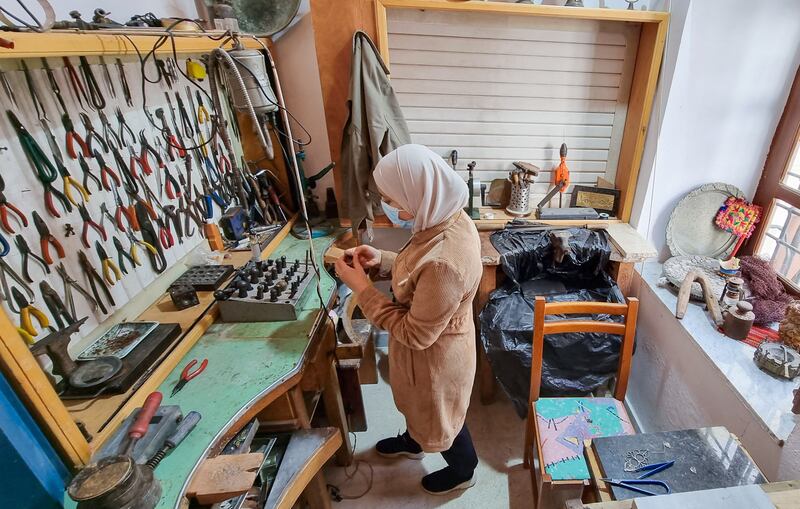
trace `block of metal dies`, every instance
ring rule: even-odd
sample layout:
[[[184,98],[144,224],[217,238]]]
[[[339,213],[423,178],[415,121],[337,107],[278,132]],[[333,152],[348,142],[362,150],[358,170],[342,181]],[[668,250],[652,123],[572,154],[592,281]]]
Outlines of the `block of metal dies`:
[[[169,288],[170,297],[177,310],[182,310],[199,304],[199,299],[196,291],[192,286],[184,285],[180,285],[176,286],[174,285]]]
[[[225,322],[254,322],[295,320],[306,290],[316,276],[307,254],[305,260],[289,259],[284,255],[279,258],[255,261],[251,261],[237,271],[228,286],[224,289],[216,291],[214,295],[218,302],[221,320]]]

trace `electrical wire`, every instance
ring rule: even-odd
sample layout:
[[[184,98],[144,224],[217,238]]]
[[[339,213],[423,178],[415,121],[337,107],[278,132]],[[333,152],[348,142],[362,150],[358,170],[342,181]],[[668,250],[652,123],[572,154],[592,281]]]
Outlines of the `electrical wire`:
[[[178,18],[164,30],[168,33],[158,37],[148,52],[143,57],[138,45],[126,34],[121,35],[134,47],[140,66],[142,102],[142,108],[147,113],[146,117],[151,126],[161,133],[167,144],[174,148],[189,151],[200,149],[212,143],[218,132],[220,119],[211,117],[211,130],[208,140],[194,146],[186,146],[180,147],[171,142],[167,134],[168,129],[158,126],[147,111],[147,102],[146,87],[147,83],[155,84],[160,82],[163,77],[159,66],[154,64],[157,74],[157,79],[152,79],[147,76],[147,63],[150,58],[155,59],[155,52],[169,41],[171,45],[172,57],[175,63],[175,67],[182,76],[205,95],[212,102],[212,96],[183,70],[178,63],[177,49],[173,32],[174,27],[183,22],[191,22],[198,26],[207,38],[216,41],[222,41],[221,46],[231,39],[231,32],[227,31],[217,36],[209,34],[198,21],[186,18]]]
[[[356,495],[346,495],[341,493],[341,488],[334,484],[328,483],[326,486],[330,495],[335,501],[348,500],[353,500],[361,498],[367,494],[372,489],[374,478],[374,467],[366,460],[357,459],[354,464],[354,470],[348,473],[348,467],[344,467],[345,477],[345,482],[350,482],[360,470],[361,464],[366,464],[369,469],[369,476],[367,479],[367,487],[363,492]],[[350,454],[354,455],[357,445],[357,435],[351,431],[350,433],[353,437],[353,446]]]
[[[311,134],[299,120],[286,108],[277,102],[271,99],[263,90],[254,72],[245,65],[239,64],[255,79],[265,98],[279,109],[284,112],[301,128],[308,138],[308,141],[304,142],[298,139],[293,139],[291,140],[296,143],[301,147],[309,145],[313,139]],[[274,62],[272,61],[271,54],[264,43],[254,35],[248,35],[259,44],[268,55],[273,68],[274,70]],[[291,138],[291,134],[284,133],[276,128],[276,131],[288,138]],[[290,127],[287,121],[287,130],[291,131]],[[277,83],[277,73],[275,77]]]

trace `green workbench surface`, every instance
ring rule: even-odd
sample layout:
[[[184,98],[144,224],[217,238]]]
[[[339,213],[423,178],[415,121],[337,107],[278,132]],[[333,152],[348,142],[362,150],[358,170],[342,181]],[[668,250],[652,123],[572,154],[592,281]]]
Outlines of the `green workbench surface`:
[[[157,508],[168,509],[179,507],[189,476],[219,436],[243,413],[266,394],[299,370],[309,343],[309,336],[320,311],[320,301],[313,283],[304,294],[298,319],[293,321],[246,323],[214,323],[178,364],[158,389],[164,395],[163,404],[178,404],[185,416],[191,409],[202,413],[202,419],[191,434],[161,462],[155,473],[162,486],[162,496]],[[207,358],[209,362],[205,371],[189,383],[173,398],[169,397],[186,363],[196,358],[199,362]],[[285,238],[269,257],[273,258],[285,255],[289,259],[304,259],[308,241],[296,239],[290,235]],[[322,296],[328,302],[335,288],[334,279],[320,266],[322,277]],[[313,240],[321,265],[323,252],[332,244],[334,237],[328,236]],[[73,508],[77,505],[65,495],[65,507]]]

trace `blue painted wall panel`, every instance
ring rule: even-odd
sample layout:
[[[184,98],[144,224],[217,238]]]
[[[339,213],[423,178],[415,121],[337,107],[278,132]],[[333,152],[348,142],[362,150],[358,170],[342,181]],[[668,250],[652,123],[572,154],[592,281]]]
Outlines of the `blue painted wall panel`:
[[[0,473],[0,507],[6,507],[46,509],[63,507],[63,501],[65,485],[69,475],[67,470],[55,451],[40,430],[5,378],[0,373]]]

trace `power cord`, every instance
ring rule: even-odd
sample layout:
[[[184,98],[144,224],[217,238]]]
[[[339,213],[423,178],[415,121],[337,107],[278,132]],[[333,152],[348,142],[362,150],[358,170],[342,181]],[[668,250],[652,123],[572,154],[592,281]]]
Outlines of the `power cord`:
[[[359,459],[353,463],[354,470],[348,473],[348,467],[344,467],[345,475],[345,482],[350,482],[359,473],[361,465],[364,464],[369,468],[369,477],[364,474],[367,479],[367,486],[364,491],[356,495],[351,495],[343,494],[339,486],[329,483],[327,484],[327,488],[332,500],[339,503],[343,500],[353,500],[361,498],[367,494],[372,489],[374,478],[374,468],[368,461]],[[353,445],[351,454],[354,454],[357,446],[357,435],[353,432],[349,432],[353,437]]]

